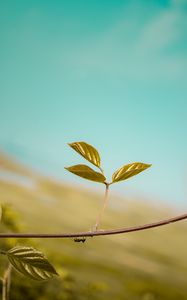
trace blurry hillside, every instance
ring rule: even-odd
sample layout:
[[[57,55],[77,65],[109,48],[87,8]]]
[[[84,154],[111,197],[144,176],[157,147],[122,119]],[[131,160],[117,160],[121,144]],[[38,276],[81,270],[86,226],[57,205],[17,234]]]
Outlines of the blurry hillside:
[[[72,239],[50,240],[36,240],[31,242],[47,254],[53,264],[58,267],[63,277],[53,280],[49,283],[41,284],[25,280],[20,280],[21,276],[14,274],[12,289],[12,300],[22,299],[20,295],[27,289],[31,289],[27,299],[68,299],[134,299],[150,300],[159,299],[187,299],[187,223],[183,221],[175,224],[140,232],[122,235],[91,238],[87,239],[86,243],[75,243]],[[23,166],[1,152],[0,157],[0,191],[1,203],[8,203],[19,216],[22,232],[38,232],[53,233],[88,230],[92,227],[102,204],[102,195],[73,187],[67,186],[48,177],[43,176]],[[111,206],[106,209],[101,228],[115,228],[155,221],[175,214],[173,210],[160,207],[139,199],[121,199],[111,194],[110,199]],[[25,243],[20,240],[11,243]],[[39,294],[34,294],[33,290]]]

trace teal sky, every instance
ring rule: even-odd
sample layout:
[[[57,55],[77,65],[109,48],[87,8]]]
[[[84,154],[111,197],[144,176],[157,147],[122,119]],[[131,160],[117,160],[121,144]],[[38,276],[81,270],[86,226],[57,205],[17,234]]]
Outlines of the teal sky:
[[[187,197],[187,83],[187,1],[177,0],[170,1],[142,0],[138,1],[112,0],[68,0],[40,1],[10,0],[0,2],[0,148],[29,165],[67,182],[87,187],[94,188],[96,184],[82,179],[67,173],[62,167],[78,163],[83,163],[83,159],[66,146],[67,142],[83,140],[94,145],[100,152],[103,159],[103,166],[108,176],[124,164],[135,161],[140,161],[154,164],[151,169],[123,183],[116,184],[114,190],[123,194],[130,193],[165,203],[169,202],[186,205]]]

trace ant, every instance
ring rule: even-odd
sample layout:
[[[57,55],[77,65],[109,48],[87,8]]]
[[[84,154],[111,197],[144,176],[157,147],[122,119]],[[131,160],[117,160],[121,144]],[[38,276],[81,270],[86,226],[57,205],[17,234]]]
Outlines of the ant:
[[[82,238],[76,238],[75,237],[74,242],[80,242],[84,243],[86,240],[86,238],[84,237],[80,237]]]

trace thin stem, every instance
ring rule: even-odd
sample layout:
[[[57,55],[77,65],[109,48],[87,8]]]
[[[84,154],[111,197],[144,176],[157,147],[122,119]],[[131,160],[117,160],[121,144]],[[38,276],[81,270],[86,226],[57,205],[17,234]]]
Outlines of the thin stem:
[[[10,262],[6,270],[5,271],[4,275],[2,279],[2,300],[9,300],[10,289],[11,279],[11,272],[12,268],[10,264]]]
[[[99,226],[104,212],[107,205],[108,200],[109,184],[107,183],[105,183],[106,188],[105,190],[104,201],[103,206],[98,216],[95,224],[94,229],[95,230],[97,231]]]
[[[180,215],[170,218],[155,222],[136,226],[126,227],[121,228],[117,229],[102,230],[90,231],[81,232],[67,233],[50,233],[52,234],[44,233],[0,233],[0,238],[52,238],[67,238],[86,237],[101,236],[108,235],[121,234],[133,232],[140,231],[153,228],[162,226],[180,221],[187,219],[187,213]]]

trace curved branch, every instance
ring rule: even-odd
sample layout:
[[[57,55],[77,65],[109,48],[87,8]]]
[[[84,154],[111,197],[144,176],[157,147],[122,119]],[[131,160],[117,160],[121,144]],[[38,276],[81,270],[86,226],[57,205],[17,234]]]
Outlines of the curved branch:
[[[106,230],[88,231],[84,232],[72,233],[53,234],[41,233],[0,233],[0,238],[68,238],[85,237],[89,237],[107,235],[121,234],[124,233],[139,231],[161,226],[187,219],[187,213],[172,218],[166,219],[159,221],[142,225],[128,227],[116,229]]]

